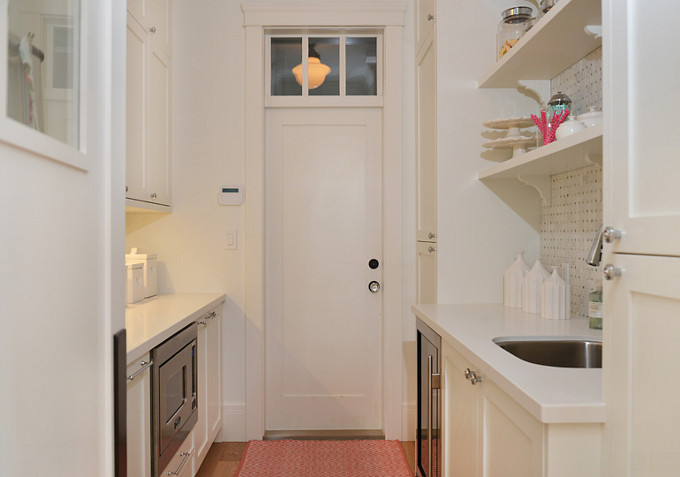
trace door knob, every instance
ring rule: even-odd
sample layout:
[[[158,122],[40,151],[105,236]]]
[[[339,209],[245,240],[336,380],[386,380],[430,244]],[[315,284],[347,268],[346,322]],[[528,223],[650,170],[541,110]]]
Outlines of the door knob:
[[[617,276],[621,276],[622,272],[621,268],[618,268],[611,264],[608,264],[604,267],[603,272],[604,278],[609,281],[610,280]]]
[[[379,282],[375,281],[371,281],[368,285],[368,289],[372,292],[370,293],[376,293],[380,290],[380,286]]]

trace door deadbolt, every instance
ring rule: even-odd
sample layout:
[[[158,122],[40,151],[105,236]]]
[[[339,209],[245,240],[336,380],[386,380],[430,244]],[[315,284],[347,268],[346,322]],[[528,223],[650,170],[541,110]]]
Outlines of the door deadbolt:
[[[368,285],[368,289],[372,292],[370,293],[376,293],[380,290],[380,286],[379,282],[375,281],[371,281]]]

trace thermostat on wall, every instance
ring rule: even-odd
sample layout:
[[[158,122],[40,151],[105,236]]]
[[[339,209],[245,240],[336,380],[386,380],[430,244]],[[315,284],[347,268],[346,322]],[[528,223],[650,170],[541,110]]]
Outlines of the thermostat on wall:
[[[224,205],[241,205],[243,201],[243,188],[239,186],[224,186],[219,189],[218,194],[218,200],[219,204]]]

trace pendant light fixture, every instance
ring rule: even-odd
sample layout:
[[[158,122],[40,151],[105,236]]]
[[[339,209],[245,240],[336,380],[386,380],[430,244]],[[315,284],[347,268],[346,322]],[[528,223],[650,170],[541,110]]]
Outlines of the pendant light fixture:
[[[331,72],[331,68],[321,62],[319,53],[314,49],[314,45],[310,45],[308,53],[308,87],[310,90],[318,87],[323,84],[327,75]],[[298,84],[302,85],[303,83],[302,73],[303,67],[302,63],[291,69],[294,75]]]

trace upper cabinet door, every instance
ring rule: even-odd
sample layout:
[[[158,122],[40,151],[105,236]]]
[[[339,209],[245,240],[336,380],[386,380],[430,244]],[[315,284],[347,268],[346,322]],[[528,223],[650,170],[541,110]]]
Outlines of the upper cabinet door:
[[[416,218],[417,222],[416,241],[437,242],[437,167],[436,78],[436,50],[435,41],[430,41],[417,57],[417,187]]]
[[[420,50],[422,45],[430,32],[434,31],[436,5],[435,0],[417,0],[416,5],[416,12],[417,16],[416,23],[416,52]]]
[[[146,25],[151,35],[151,47],[154,52],[162,52],[169,57],[171,56],[171,39],[172,11],[172,0],[147,0],[149,4],[150,13],[148,25]]]
[[[680,256],[680,131],[674,116],[680,107],[680,89],[678,85],[678,73],[680,69],[680,57],[673,39],[677,37],[675,22],[659,21],[658,11],[650,8],[647,0],[631,0],[627,2],[604,1],[605,11],[604,57],[612,60],[604,62],[605,157],[604,210],[607,224],[623,231],[623,237],[612,245],[614,252]],[[680,2],[664,2],[663,13],[664,18],[680,18]]]

